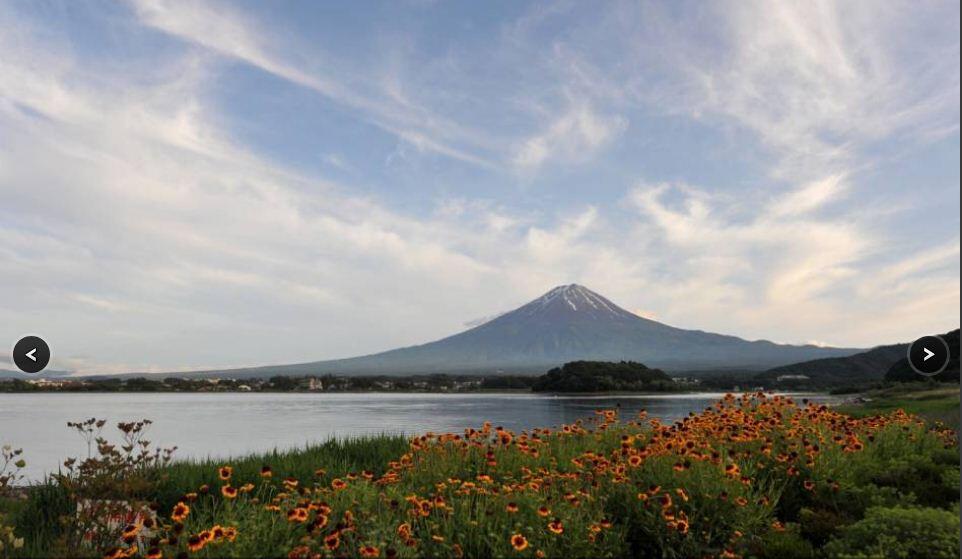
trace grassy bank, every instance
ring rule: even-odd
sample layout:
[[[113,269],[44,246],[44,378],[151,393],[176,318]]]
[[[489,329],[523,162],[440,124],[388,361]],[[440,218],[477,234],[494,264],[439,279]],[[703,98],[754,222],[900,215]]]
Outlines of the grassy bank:
[[[959,461],[956,435],[897,410],[880,417],[868,406],[852,412],[860,417],[783,397],[728,397],[703,412],[671,426],[643,417],[620,417],[610,410],[556,430],[540,429],[515,433],[489,425],[458,434],[426,434],[420,438],[374,437],[327,443],[301,450],[247,458],[232,463],[139,461],[121,449],[83,472],[36,489],[7,516],[25,542],[15,555],[48,556],[248,557],[253,556],[319,557],[350,556],[584,557],[593,556],[733,557],[898,556],[957,557],[959,552]],[[155,512],[110,525],[107,513],[78,512],[77,502],[123,503],[154,508]]]
[[[960,392],[958,386],[927,387],[911,390],[902,385],[897,385],[865,393],[862,402],[839,406],[839,411],[857,417],[863,417],[890,413],[899,409],[918,416],[930,422],[940,422],[957,431],[960,423]]]

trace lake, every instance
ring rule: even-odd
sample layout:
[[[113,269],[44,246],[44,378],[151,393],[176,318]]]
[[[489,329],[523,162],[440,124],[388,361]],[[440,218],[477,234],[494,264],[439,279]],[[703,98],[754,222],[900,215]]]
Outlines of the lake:
[[[460,432],[467,427],[478,427],[486,420],[513,430],[554,426],[591,416],[595,409],[621,407],[622,413],[632,415],[645,408],[651,416],[671,421],[701,410],[724,394],[716,393],[637,395],[564,396],[523,394],[286,393],[27,393],[23,394],[0,394],[0,443],[24,448],[28,478],[35,481],[70,457],[86,457],[86,445],[79,436],[66,427],[66,422],[94,417],[110,421],[103,432],[116,441],[115,423],[146,418],[155,421],[147,438],[160,446],[178,446],[176,458],[225,458],[275,449],[295,448],[334,437],[384,433]],[[794,394],[795,398],[832,403],[838,398],[821,394]]]

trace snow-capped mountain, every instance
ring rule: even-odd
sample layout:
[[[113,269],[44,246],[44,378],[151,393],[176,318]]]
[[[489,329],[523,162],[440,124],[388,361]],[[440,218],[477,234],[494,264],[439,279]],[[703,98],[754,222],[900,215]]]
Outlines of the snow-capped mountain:
[[[810,346],[781,345],[766,341],[748,341],[737,337],[676,328],[635,315],[583,286],[572,284],[557,287],[527,304],[460,333],[429,343],[354,358],[245,370],[243,374],[401,374],[447,372],[540,372],[572,360],[631,360],[670,370],[725,368],[761,369],[818,358],[850,355],[860,350]]]

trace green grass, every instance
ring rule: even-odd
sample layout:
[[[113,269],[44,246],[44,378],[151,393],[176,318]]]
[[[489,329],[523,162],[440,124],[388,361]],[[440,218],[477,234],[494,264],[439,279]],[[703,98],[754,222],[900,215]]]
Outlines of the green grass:
[[[919,416],[931,422],[939,421],[956,431],[960,427],[960,393],[959,386],[931,388],[913,389],[902,385],[897,385],[865,394],[866,402],[839,406],[838,411],[857,417],[863,417],[884,414],[900,409]]]
[[[234,470],[235,485],[260,481],[259,473],[263,465],[270,465],[277,475],[309,480],[317,469],[325,469],[330,475],[342,476],[348,473],[369,470],[379,474],[383,472],[387,463],[405,452],[408,447],[408,439],[398,435],[372,435],[342,439],[332,439],[320,444],[310,445],[304,448],[258,454],[229,461]],[[204,483],[213,487],[218,484],[217,469],[225,461],[207,460],[186,460],[176,462],[167,468],[155,498],[162,508],[169,508],[186,492],[193,491]]]

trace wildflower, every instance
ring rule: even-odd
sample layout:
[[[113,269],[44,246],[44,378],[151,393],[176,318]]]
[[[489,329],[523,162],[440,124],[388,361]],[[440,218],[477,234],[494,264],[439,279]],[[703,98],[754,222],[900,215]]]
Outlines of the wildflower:
[[[144,559],[162,559],[163,555],[161,549],[157,547],[151,547],[147,552]]]
[[[814,482],[810,480],[806,480],[803,484],[806,490],[813,491],[815,487],[815,483]]]
[[[308,517],[308,509],[301,507],[297,507],[290,510],[287,514],[287,518],[289,522],[295,522],[302,523],[306,521]]]
[[[224,539],[225,531],[223,527],[219,525],[214,525],[210,530],[212,535],[212,539],[218,541]]]
[[[527,548],[529,544],[526,538],[521,534],[515,534],[510,537],[510,542],[515,551],[522,551]]]
[[[411,527],[409,523],[406,522],[401,524],[397,527],[396,532],[399,537],[403,539],[408,539],[411,535]]]
[[[188,540],[187,545],[188,549],[192,552],[196,552],[202,550],[206,544],[206,541],[197,535],[192,535]]]
[[[550,531],[555,534],[561,534],[564,532],[564,528],[562,522],[556,519],[550,522],[549,522],[547,526]]]
[[[676,493],[684,502],[688,502],[689,500],[689,496],[687,492],[682,488],[676,488]]]
[[[439,543],[443,543],[445,541],[445,537],[435,534],[431,536],[432,540]]]
[[[551,511],[548,507],[544,506],[542,506],[537,509],[537,513],[539,516],[546,517],[550,515]]]
[[[138,524],[130,524],[125,527],[122,533],[122,540],[127,543],[132,543],[140,532],[142,527]]]
[[[337,549],[340,544],[340,539],[339,534],[336,532],[325,537],[323,541],[325,548],[332,551]]]
[[[347,482],[346,482],[339,478],[336,478],[331,481],[331,485],[334,490],[341,490],[347,487]]]
[[[273,476],[273,472],[271,466],[267,465],[265,465],[261,467],[260,476],[263,478],[270,478]]]
[[[228,527],[224,529],[224,538],[229,542],[234,542],[238,534],[237,528],[233,527]]]
[[[178,502],[173,508],[171,516],[171,519],[176,522],[183,522],[190,513],[190,507],[182,502]]]
[[[232,478],[233,471],[233,467],[224,465],[220,467],[218,471],[219,477],[222,481],[226,481]]]
[[[229,485],[225,485],[221,487],[221,492],[223,496],[228,499],[233,499],[237,497],[238,492],[237,488],[235,488]]]
[[[363,557],[379,557],[380,553],[379,548],[369,545],[364,545],[359,550],[359,554]]]
[[[508,513],[517,513],[519,509],[518,505],[517,504],[513,502],[508,502],[505,508]]]

